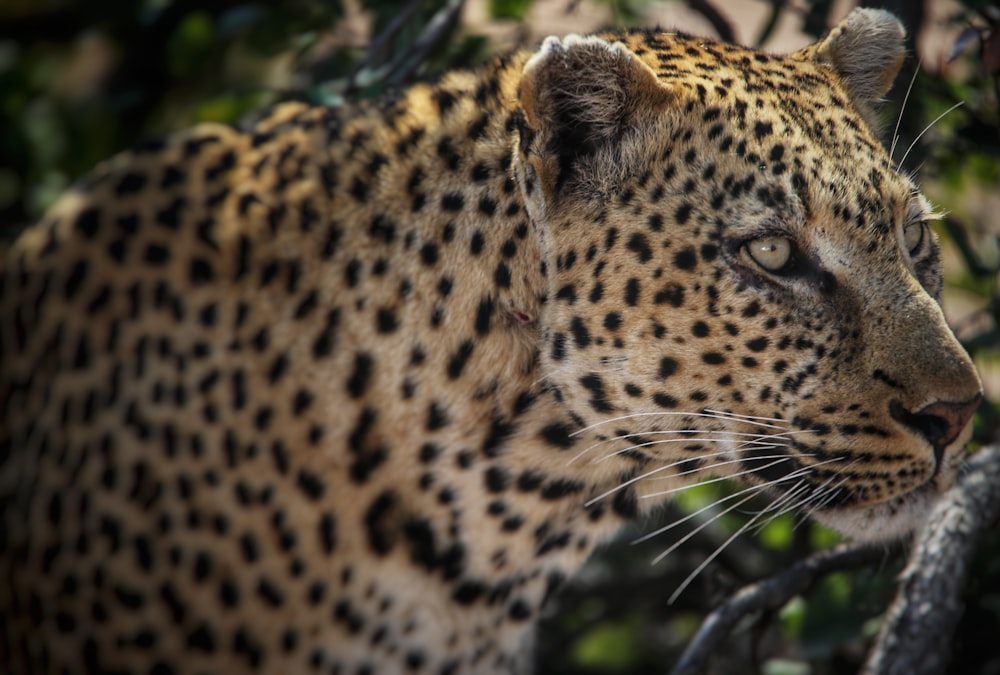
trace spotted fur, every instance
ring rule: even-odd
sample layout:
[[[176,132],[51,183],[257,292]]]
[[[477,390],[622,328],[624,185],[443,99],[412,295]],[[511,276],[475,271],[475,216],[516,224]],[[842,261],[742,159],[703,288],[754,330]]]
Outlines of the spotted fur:
[[[712,475],[731,475],[854,536],[877,539],[903,536],[919,523],[932,497],[952,483],[980,387],[975,371],[940,314],[940,263],[925,204],[911,181],[896,171],[871,130],[875,105],[900,67],[902,29],[887,13],[859,9],[818,44],[784,57],[683,35],[643,31],[546,41],[537,52],[519,52],[380,101],[332,109],[283,104],[246,129],[208,124],[137,148],[99,167],[11,247],[0,279],[0,505],[0,661],[3,672],[502,672],[522,669],[531,626],[547,599],[621,523],[657,502],[656,493]]]

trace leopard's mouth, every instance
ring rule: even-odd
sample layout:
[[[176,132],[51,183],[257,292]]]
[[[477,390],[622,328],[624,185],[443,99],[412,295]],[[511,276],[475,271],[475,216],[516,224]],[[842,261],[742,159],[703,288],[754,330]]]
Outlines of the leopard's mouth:
[[[912,490],[879,503],[828,509],[818,509],[813,514],[814,518],[822,524],[855,541],[876,542],[887,543],[908,537],[926,522],[935,502],[940,494],[932,482],[928,482]]]

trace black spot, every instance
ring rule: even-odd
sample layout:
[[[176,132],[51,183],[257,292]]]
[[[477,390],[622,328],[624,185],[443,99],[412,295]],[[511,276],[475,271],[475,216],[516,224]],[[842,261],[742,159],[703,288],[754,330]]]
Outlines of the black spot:
[[[605,316],[603,324],[606,329],[610,331],[618,330],[622,322],[620,313],[614,312],[610,312]]]
[[[577,298],[574,284],[566,284],[557,291],[556,298],[561,300],[565,300],[568,304],[573,304]]]
[[[269,383],[274,384],[279,381],[286,371],[289,364],[289,359],[287,353],[283,352],[275,357],[269,370],[267,375]]]
[[[579,493],[583,491],[584,485],[578,481],[567,479],[557,479],[546,484],[541,490],[540,495],[544,500],[555,500]]]
[[[472,580],[467,580],[456,585],[452,594],[452,598],[458,603],[462,605],[467,605],[471,604],[480,598],[486,591],[487,587],[483,582]]]
[[[421,260],[425,265],[430,266],[436,263],[438,259],[438,250],[437,245],[432,242],[426,242],[421,248],[419,252]]]
[[[325,494],[325,484],[320,476],[306,469],[300,469],[297,478],[297,486],[312,500],[318,500]]]
[[[574,316],[570,324],[570,330],[576,344],[579,348],[585,348],[590,344],[591,340],[589,331],[583,321],[579,316]]]
[[[668,357],[663,357],[660,362],[659,373],[661,378],[665,379],[675,374],[678,368],[678,364],[675,359]]]
[[[508,613],[509,618],[515,621],[524,621],[530,619],[532,612],[531,607],[522,599],[517,599],[509,606]]]
[[[653,402],[663,408],[676,408],[678,404],[677,400],[673,397],[663,392],[658,392],[653,395]]]
[[[564,449],[572,447],[575,442],[573,426],[563,422],[552,422],[541,429],[540,436],[549,444]]]
[[[565,358],[566,352],[566,334],[556,332],[552,337],[551,358],[556,361],[560,361]]]
[[[654,304],[669,304],[674,307],[680,307],[684,304],[685,292],[684,287],[678,284],[668,284],[654,294]]]
[[[216,648],[216,639],[210,626],[205,623],[201,623],[187,636],[187,647],[208,653],[213,653]]]
[[[597,373],[591,373],[580,378],[579,381],[582,386],[591,392],[590,406],[597,412],[609,412],[614,409],[607,399],[607,394],[605,390],[603,381]]]
[[[638,279],[633,277],[627,280],[625,288],[624,299],[627,305],[631,306],[635,306],[637,305],[640,292],[640,284]]]
[[[354,369],[350,377],[347,382],[347,389],[352,398],[359,398],[364,394],[367,387],[370,382],[374,367],[374,361],[371,355],[363,352],[358,352],[355,357]]]
[[[498,264],[494,274],[494,281],[497,286],[502,288],[506,288],[510,287],[511,281],[511,272],[509,267],[504,261],[500,261]]]
[[[674,260],[675,267],[685,270],[693,270],[697,263],[697,255],[693,247],[687,247],[675,253]]]
[[[164,246],[155,243],[151,243],[147,245],[145,253],[145,261],[151,264],[163,264],[169,260],[170,254],[168,249]]]
[[[648,262],[652,257],[652,252],[647,239],[641,232],[636,232],[628,239],[627,248],[635,253],[639,262],[644,263]]]
[[[464,198],[460,193],[456,193],[447,193],[443,196],[441,201],[443,209],[448,212],[456,212],[461,210],[464,206]]]
[[[244,628],[239,628],[236,633],[233,640],[233,648],[235,652],[246,655],[248,661],[252,669],[258,669],[263,661],[264,649],[259,642]]]
[[[258,596],[262,598],[268,605],[274,608],[280,607],[284,602],[284,594],[274,585],[275,584],[264,576],[258,582],[257,590]]]
[[[209,262],[203,258],[198,257],[191,260],[190,271],[190,281],[196,285],[213,282],[215,276],[214,271]]]
[[[746,345],[751,351],[758,352],[764,351],[767,347],[769,343],[769,339],[765,336],[761,336],[752,340],[747,341]]]
[[[240,539],[240,545],[244,560],[248,563],[252,563],[258,560],[260,556],[259,547],[257,540],[251,532],[245,532]]]
[[[299,389],[292,400],[292,413],[297,417],[309,409],[312,404],[314,397],[312,392],[307,389]]]
[[[100,213],[98,207],[91,207],[80,212],[77,216],[74,222],[74,229],[83,236],[88,239],[93,239],[96,235],[99,228],[100,220]]]
[[[765,122],[759,121],[755,123],[754,130],[754,136],[758,141],[767,136],[773,133],[773,126],[771,122]]]
[[[447,408],[442,404],[436,401],[433,401],[428,407],[426,426],[427,431],[433,431],[445,427],[449,422],[447,412]]]
[[[335,518],[331,512],[327,511],[323,515],[320,520],[319,527],[319,536],[321,545],[323,550],[326,554],[330,554],[335,550],[337,543],[336,522]]]
[[[74,265],[66,281],[64,288],[64,297],[67,301],[72,299],[80,289],[88,273],[90,265],[87,259],[81,257]]]
[[[398,327],[398,320],[392,308],[382,307],[376,311],[376,328],[379,333],[387,333],[394,332]]]
[[[396,225],[383,215],[380,214],[374,217],[369,226],[368,233],[372,238],[381,239],[386,243],[390,243],[394,240],[396,232]]]
[[[310,314],[314,310],[318,303],[318,291],[312,288],[300,302],[295,309],[292,317],[297,320],[301,320]]]
[[[480,231],[476,230],[473,234],[470,240],[470,253],[473,255],[479,255],[485,245],[485,241],[484,237]]]
[[[612,502],[612,506],[615,513],[626,519],[630,519],[635,518],[638,512],[638,503],[634,491],[630,487],[617,492]]]
[[[689,220],[692,209],[692,205],[688,202],[683,202],[677,209],[675,212],[674,218],[677,225],[683,225]]]
[[[478,205],[478,211],[485,216],[493,216],[497,207],[496,201],[486,195],[480,198]]]
[[[475,321],[475,329],[478,335],[484,335],[489,334],[491,318],[494,307],[493,297],[487,296],[481,299],[477,311]]]
[[[489,492],[498,493],[505,491],[511,484],[512,478],[508,470],[502,467],[495,465],[491,465],[484,473],[484,484]]]
[[[465,366],[474,349],[474,343],[470,340],[466,340],[461,343],[456,351],[450,356],[447,368],[447,373],[450,379],[456,379],[460,377]]]
[[[398,501],[398,496],[391,490],[384,490],[372,503],[367,510],[364,517],[364,522],[370,547],[378,556],[383,556],[389,553],[395,545],[396,531],[392,526],[391,520]]]
[[[495,414],[491,423],[489,431],[482,444],[481,450],[486,457],[495,457],[501,454],[502,447],[505,441],[513,434],[517,427],[502,415]]]

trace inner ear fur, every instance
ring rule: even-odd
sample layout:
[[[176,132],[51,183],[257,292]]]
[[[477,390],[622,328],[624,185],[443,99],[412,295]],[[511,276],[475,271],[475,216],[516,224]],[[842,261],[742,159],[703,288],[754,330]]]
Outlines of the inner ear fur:
[[[600,38],[571,35],[561,40],[555,37],[547,38],[537,53],[526,63],[521,80],[520,99],[529,133],[522,135],[522,148],[550,194],[557,192],[579,172],[581,160],[591,172],[619,174],[627,170],[631,143],[627,137],[641,132],[673,99],[672,91],[660,83],[652,69],[621,44],[609,42]]]
[[[800,52],[802,56],[827,66],[834,70],[855,106],[871,126],[876,127],[876,108],[881,99],[893,84],[903,62],[905,54],[904,42],[906,33],[900,21],[891,13],[883,10],[864,8],[854,10],[822,40]]]

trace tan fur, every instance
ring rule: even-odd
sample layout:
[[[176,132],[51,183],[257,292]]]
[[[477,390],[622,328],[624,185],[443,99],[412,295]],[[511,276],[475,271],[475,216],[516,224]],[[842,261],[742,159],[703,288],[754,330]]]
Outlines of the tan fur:
[[[548,41],[535,53],[519,52],[378,102],[333,109],[283,104],[246,129],[205,124],[103,163],[10,248],[0,280],[0,671],[456,673],[520,672],[531,666],[525,646],[548,597],[621,525],[666,498],[658,494],[712,476],[734,476],[779,507],[797,507],[851,536],[883,540],[907,536],[955,476],[981,385],[940,311],[940,262],[925,203],[907,178],[895,172],[866,120],[896,71],[902,31],[886,14],[859,9],[819,45],[782,58],[699,38],[641,31]],[[789,267],[769,271],[754,256],[755,247],[777,236],[792,248]],[[909,225],[924,235],[910,251],[902,232]]]

